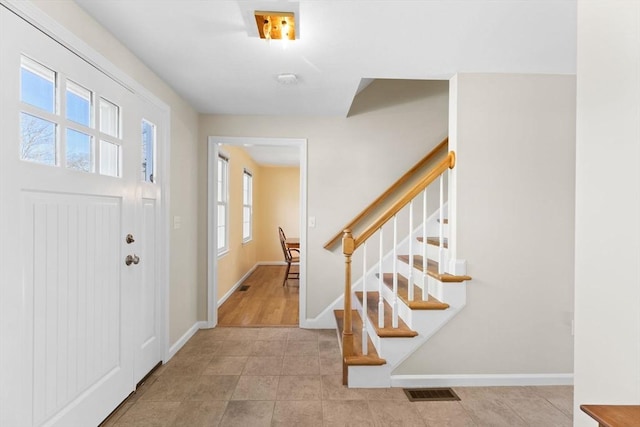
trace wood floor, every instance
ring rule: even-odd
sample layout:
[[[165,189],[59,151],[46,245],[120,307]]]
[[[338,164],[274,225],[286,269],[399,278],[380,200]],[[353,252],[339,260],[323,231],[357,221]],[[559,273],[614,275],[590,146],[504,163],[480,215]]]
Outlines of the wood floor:
[[[244,282],[224,303],[218,310],[218,326],[297,326],[299,322],[299,284],[297,279],[289,279],[287,286],[281,286],[285,271],[285,266],[259,266]],[[247,286],[246,290],[240,290]],[[293,265],[292,269],[298,267]]]

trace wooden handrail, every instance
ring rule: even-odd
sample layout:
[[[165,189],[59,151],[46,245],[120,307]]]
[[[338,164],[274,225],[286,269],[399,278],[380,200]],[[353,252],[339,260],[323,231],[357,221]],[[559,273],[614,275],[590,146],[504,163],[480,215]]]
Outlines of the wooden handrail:
[[[448,137],[442,141],[429,153],[404,174],[384,192],[340,230],[340,231],[324,244],[324,249],[329,249],[339,241],[343,236],[343,230],[349,229],[354,230],[354,227],[365,217],[375,210],[385,200],[399,188],[404,184],[419,170],[441,151],[448,146]]]
[[[432,169],[417,183],[399,199],[366,228],[359,236],[355,238],[355,245],[354,250],[358,248],[363,243],[413,199],[441,175],[447,168],[452,169],[455,165],[455,152],[452,151],[448,153],[447,157],[440,162]]]
[[[351,270],[352,256],[355,250],[362,244],[422,191],[426,188],[449,168],[452,169],[455,165],[456,158],[455,152],[450,151],[445,158],[438,163],[435,167],[431,169],[399,199],[373,222],[355,239],[351,229],[347,228],[341,233],[342,241],[343,253],[345,257],[345,278],[344,301],[344,320],[342,338],[343,372],[343,384],[347,385],[348,377],[347,360],[354,356],[354,342],[353,335],[351,297],[352,290],[351,275]]]

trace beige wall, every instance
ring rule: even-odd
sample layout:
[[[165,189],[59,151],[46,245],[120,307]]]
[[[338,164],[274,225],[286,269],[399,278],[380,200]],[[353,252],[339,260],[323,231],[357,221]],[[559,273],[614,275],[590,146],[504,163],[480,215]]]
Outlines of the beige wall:
[[[255,236],[250,242],[242,243],[243,213],[243,174],[245,169],[252,173],[254,188],[261,179],[261,172],[259,167],[241,147],[229,145],[224,145],[219,149],[229,157],[229,251],[218,259],[217,284],[218,282],[218,300],[222,297],[256,264],[259,241]],[[254,214],[261,209],[260,202],[254,199]],[[254,226],[253,232],[257,231]]]
[[[217,301],[223,297],[259,262],[283,262],[283,256],[278,237],[277,227],[282,226],[288,236],[299,236],[300,188],[299,180],[300,176],[299,167],[285,167],[265,166],[257,164],[241,146],[221,145],[219,150],[229,157],[229,251],[218,258],[217,283]],[[242,243],[243,199],[243,173],[245,169],[251,172],[253,177],[253,217],[252,240],[246,243]],[[206,310],[206,300],[200,301],[202,310]]]
[[[200,182],[206,182],[206,139],[210,135],[237,137],[306,138],[308,142],[307,153],[307,214],[316,217],[316,227],[307,229],[307,295],[306,306],[308,318],[314,318],[343,292],[344,280],[344,260],[339,247],[329,252],[322,245],[346,223],[443,139],[447,135],[448,99],[448,81],[375,81],[356,98],[349,117],[224,116],[200,115]],[[206,209],[200,216],[199,228],[201,235],[206,235]],[[201,253],[201,268],[206,268],[206,250]],[[201,187],[199,197],[206,201],[206,189]],[[203,320],[207,314],[203,304],[199,313]],[[201,300],[206,299],[206,288],[202,288]]]
[[[577,408],[581,404],[640,404],[640,167],[640,51],[638,43],[640,31],[640,3],[629,1],[582,1],[578,3],[577,108],[577,135],[575,277],[575,356],[574,425],[587,427],[597,424]]]
[[[202,201],[197,198],[199,185],[202,181],[197,160],[199,153],[197,142],[198,114],[165,83],[109,33],[72,1],[64,0],[57,1],[35,0],[34,4],[93,48],[171,107],[171,160],[170,213],[171,217],[180,216],[182,221],[181,229],[171,229],[170,290],[169,313],[170,345],[174,343],[197,322],[197,307],[198,239],[206,239],[206,235],[198,232],[198,211],[206,208],[206,200]]]
[[[450,139],[457,152],[457,257],[468,261],[468,274],[474,278],[467,285],[467,306],[396,371],[403,374],[571,374],[573,370],[573,339],[571,332],[573,305],[575,142],[575,76],[462,74],[452,81],[452,93],[458,96],[452,100],[452,123],[458,123]]]
[[[254,195],[258,209],[254,212],[256,237],[259,242],[257,256],[258,262],[284,262],[284,256],[279,242],[277,228],[281,226],[288,237],[300,236],[300,167],[292,167],[260,166],[260,181],[254,181],[255,189]]]

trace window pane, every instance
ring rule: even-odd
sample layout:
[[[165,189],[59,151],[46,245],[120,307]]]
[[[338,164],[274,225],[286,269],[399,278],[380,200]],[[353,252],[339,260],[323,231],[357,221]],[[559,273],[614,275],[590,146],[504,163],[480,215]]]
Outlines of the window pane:
[[[119,176],[119,151],[120,147],[116,144],[100,140],[100,174],[105,175],[117,177]]]
[[[108,135],[115,137],[119,137],[119,107],[116,105],[100,97],[99,109],[100,113],[100,131]]]
[[[217,219],[219,228],[220,227],[224,227],[226,224],[226,206],[224,205],[218,205],[218,215]]]
[[[154,159],[156,140],[156,126],[148,121],[144,120],[142,122],[142,180],[148,182],[154,182]]]
[[[24,57],[21,60],[21,101],[34,106],[51,113],[55,113],[55,72],[34,61]]]
[[[52,122],[25,113],[21,113],[21,159],[51,165],[56,165],[56,124]]]
[[[226,205],[218,205],[218,215],[217,220],[218,218],[217,235],[217,249],[220,250],[226,248],[226,230],[225,226],[226,220]]]
[[[89,127],[91,122],[91,92],[79,85],[78,85],[71,81],[67,81],[66,102],[66,117],[67,119],[83,125]]]
[[[71,129],[67,129],[66,136],[66,162],[67,168],[89,172],[91,172],[91,136]]]

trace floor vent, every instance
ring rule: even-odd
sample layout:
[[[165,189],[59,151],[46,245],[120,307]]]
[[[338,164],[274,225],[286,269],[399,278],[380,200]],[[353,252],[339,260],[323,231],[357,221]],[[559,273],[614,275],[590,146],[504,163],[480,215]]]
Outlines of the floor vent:
[[[242,285],[238,290],[239,292],[243,292],[248,290],[250,286],[248,285]]]
[[[403,389],[405,393],[410,401],[459,401],[460,399],[454,391],[450,388],[421,388],[417,389]]]

